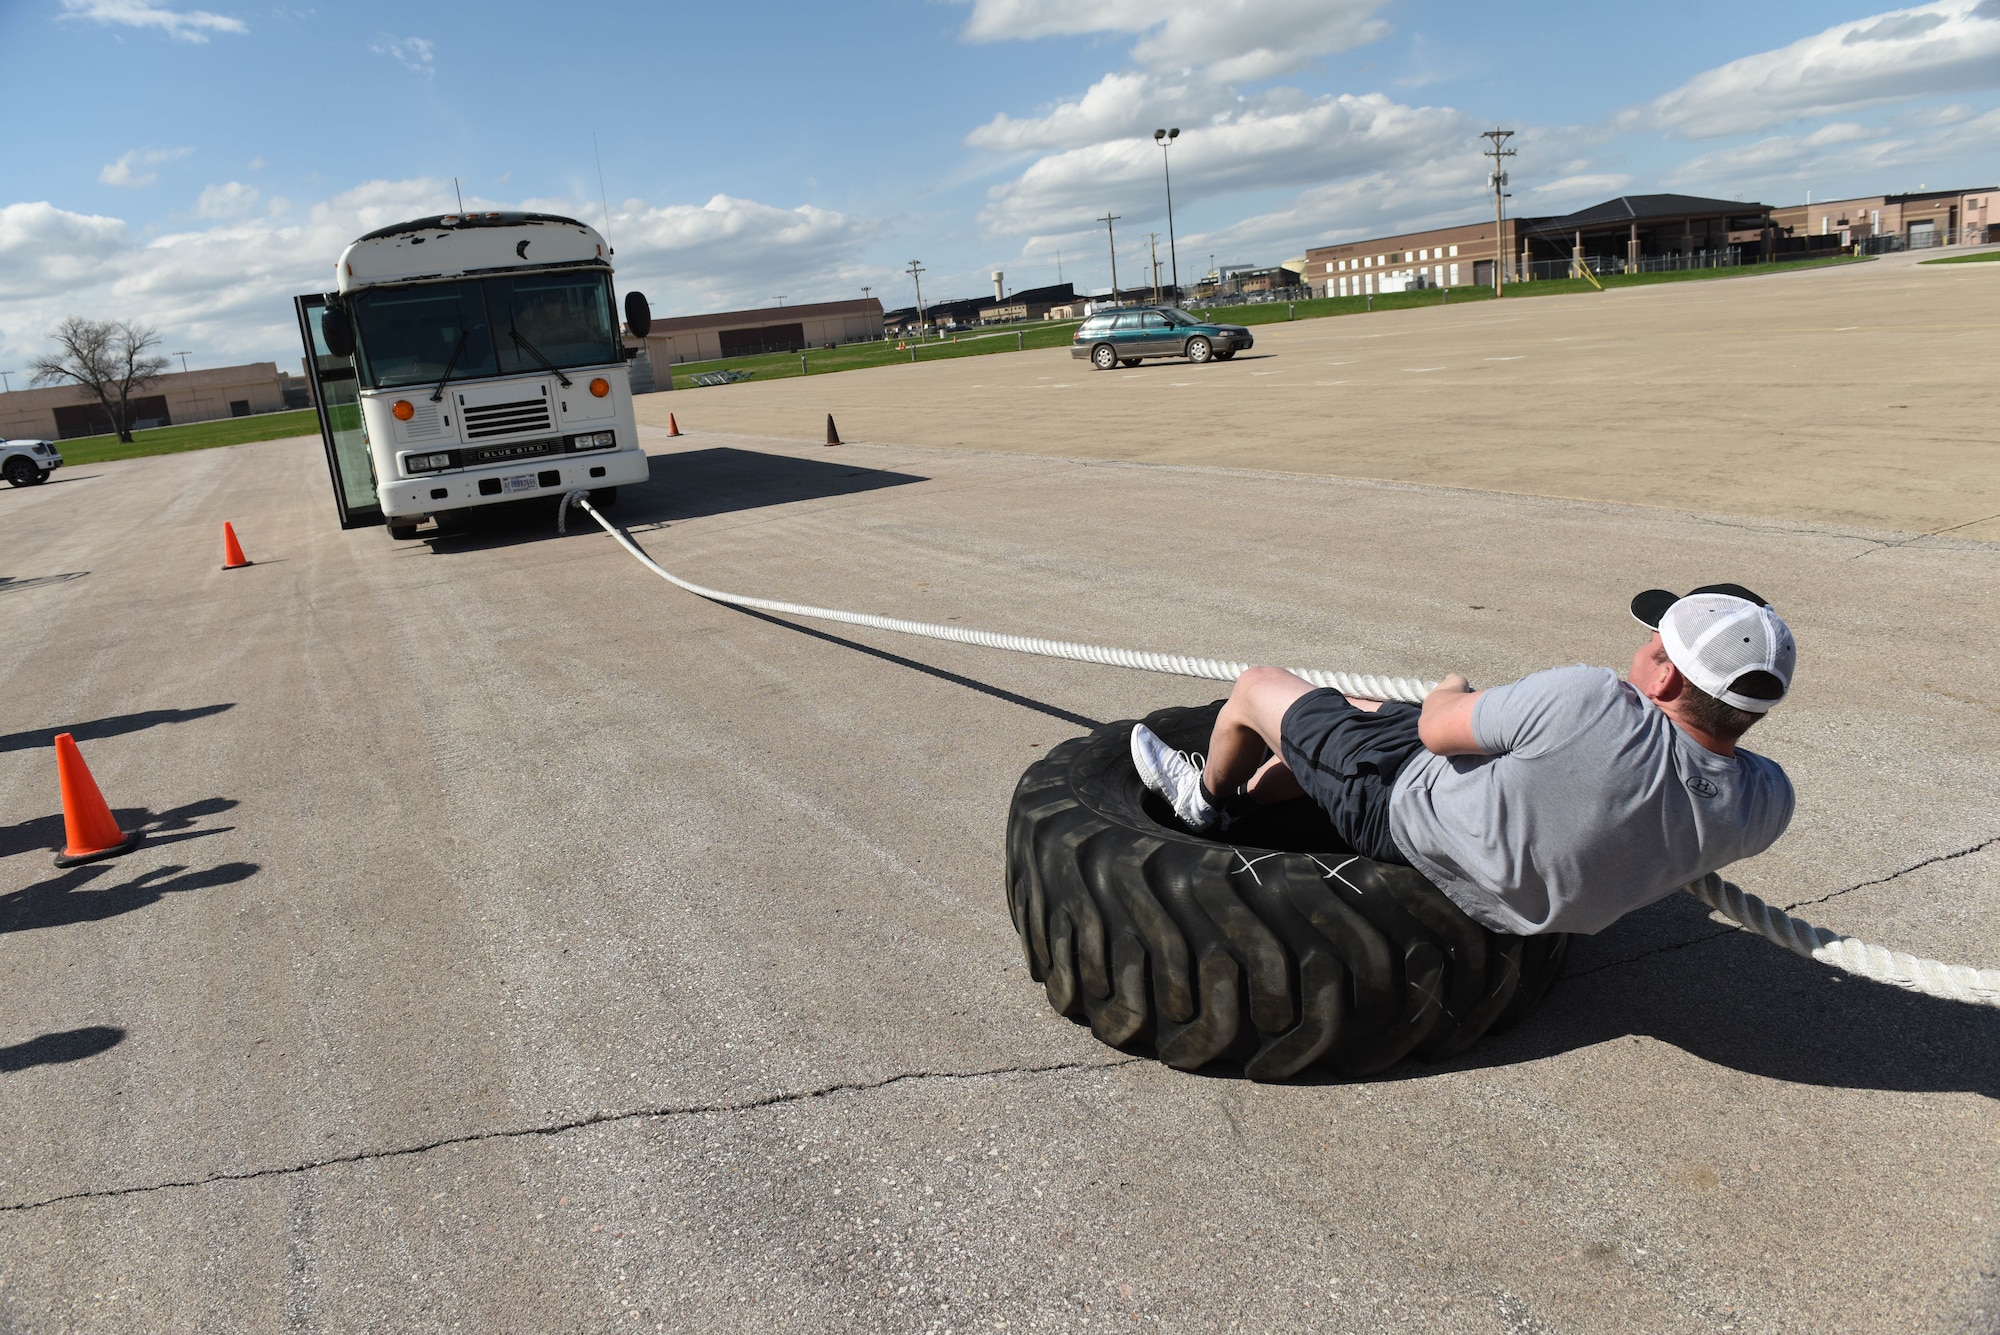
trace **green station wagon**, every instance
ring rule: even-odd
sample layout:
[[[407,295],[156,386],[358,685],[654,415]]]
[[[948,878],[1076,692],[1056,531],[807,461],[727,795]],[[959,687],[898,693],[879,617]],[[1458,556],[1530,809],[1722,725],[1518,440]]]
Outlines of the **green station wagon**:
[[[1119,365],[1135,366],[1148,357],[1184,357],[1195,363],[1228,359],[1254,344],[1249,330],[1243,326],[1208,323],[1174,307],[1147,306],[1097,311],[1079,326],[1072,347],[1072,357],[1089,359],[1099,370],[1110,370]]]

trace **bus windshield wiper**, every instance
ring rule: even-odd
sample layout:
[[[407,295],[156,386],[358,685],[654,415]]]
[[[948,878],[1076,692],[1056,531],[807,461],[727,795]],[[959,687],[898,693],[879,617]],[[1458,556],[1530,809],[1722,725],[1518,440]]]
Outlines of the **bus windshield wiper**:
[[[512,341],[524,349],[548,371],[556,375],[563,388],[571,388],[573,382],[518,331],[513,322],[511,309],[509,334]]]
[[[469,340],[469,331],[462,327],[460,335],[443,373],[431,397],[433,403],[441,401],[444,390],[454,372],[457,363]]]

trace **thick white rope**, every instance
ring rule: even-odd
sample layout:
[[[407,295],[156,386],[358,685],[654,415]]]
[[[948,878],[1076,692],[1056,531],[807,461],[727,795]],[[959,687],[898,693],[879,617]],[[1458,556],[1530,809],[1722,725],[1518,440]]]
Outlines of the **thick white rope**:
[[[1825,963],[1861,977],[1934,997],[1973,1004],[2000,1006],[2000,969],[1979,969],[1920,958],[1837,934],[1788,915],[1713,873],[1684,887],[1704,903],[1746,929],[1798,955]]]
[[[1074,643],[830,609],[738,595],[707,588],[678,577],[654,562],[622,529],[604,517],[589,501],[586,491],[573,491],[564,497],[558,519],[558,531],[564,531],[567,507],[576,503],[631,554],[660,577],[686,591],[711,601],[774,613],[844,623],[917,636],[1050,657],[1206,679],[1233,682],[1253,664]],[[1288,670],[1318,686],[1331,687],[1350,697],[1419,703],[1437,684],[1409,678],[1297,668]]]
[[[1868,979],[1941,999],[2000,1007],[2000,970],[1981,970],[1922,959],[1839,935],[1794,918],[1713,873],[1683,888],[1746,929],[1796,953]],[[566,531],[567,508],[575,503],[642,564],[668,582],[699,597],[723,604],[1025,653],[1214,680],[1235,681],[1251,664],[1057,641],[829,609],[727,593],[685,581],[657,564],[626,532],[599,512],[581,490],[565,494],[558,512],[558,531]],[[1311,669],[1289,669],[1306,680],[1361,698],[1420,702],[1436,684],[1407,678]]]

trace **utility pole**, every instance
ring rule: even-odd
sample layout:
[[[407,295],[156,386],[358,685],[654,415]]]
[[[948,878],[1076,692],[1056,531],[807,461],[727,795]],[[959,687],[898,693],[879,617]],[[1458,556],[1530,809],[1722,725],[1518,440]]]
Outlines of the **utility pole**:
[[[11,383],[8,377],[17,372],[5,371],[0,371],[0,386],[5,386],[0,391],[11,393]]]
[[[1496,297],[1502,295],[1504,288],[1504,270],[1508,259],[1503,233],[1504,204],[1508,174],[1504,168],[1504,160],[1516,155],[1514,150],[1505,147],[1506,141],[1514,135],[1514,131],[1495,128],[1479,135],[1492,141],[1492,148],[1481,153],[1493,160],[1494,165],[1488,180],[1494,193],[1496,229],[1495,246],[1494,289]]]
[[[1114,306],[1119,304],[1119,289],[1116,274],[1115,249],[1115,231],[1112,226],[1115,221],[1120,219],[1123,215],[1112,215],[1108,213],[1097,220],[1106,222],[1110,248],[1111,274],[1111,301]]]
[[[862,289],[864,293],[864,301],[872,294],[872,287],[865,285]]]
[[[1157,253],[1157,233],[1148,233],[1152,277],[1153,299],[1155,305],[1160,304],[1160,296]]]
[[[181,357],[183,364],[183,371],[185,375],[188,371],[188,368],[186,359],[188,355],[188,351],[175,351],[169,355]]]
[[[913,259],[910,263],[908,269],[915,284],[918,319],[918,331],[920,342],[924,336],[924,310],[921,294],[920,273],[925,271],[917,260]]]
[[[777,295],[775,299],[779,308],[782,308],[783,302],[785,299],[785,295]]]

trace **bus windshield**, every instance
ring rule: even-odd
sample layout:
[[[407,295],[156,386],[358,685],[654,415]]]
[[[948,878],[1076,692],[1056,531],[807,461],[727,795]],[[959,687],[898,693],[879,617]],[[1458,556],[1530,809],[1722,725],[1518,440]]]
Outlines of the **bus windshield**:
[[[357,365],[362,383],[375,389],[437,383],[449,370],[452,381],[544,369],[529,347],[558,368],[617,362],[617,332],[612,322],[608,275],[598,270],[563,274],[540,274],[363,290],[350,299],[357,336]]]

